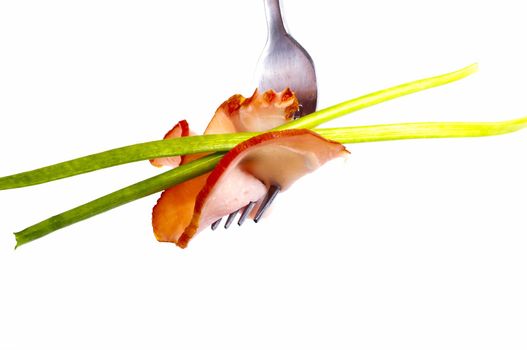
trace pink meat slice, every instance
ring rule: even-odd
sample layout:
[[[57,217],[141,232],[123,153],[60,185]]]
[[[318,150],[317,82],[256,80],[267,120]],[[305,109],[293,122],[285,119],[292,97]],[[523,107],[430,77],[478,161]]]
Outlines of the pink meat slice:
[[[292,119],[294,114],[298,108],[298,102],[294,94],[288,88],[278,93],[271,90],[260,94],[257,89],[249,99],[236,94],[220,105],[206,129],[205,134],[216,134],[249,131],[265,131],[269,128],[281,125]],[[184,230],[189,225],[194,213],[196,198],[205,185],[209,174],[205,174],[164,190],[152,211],[152,223],[156,239],[163,242],[177,242]],[[182,165],[202,156],[201,154],[183,156],[179,161]],[[168,133],[164,138],[178,137],[177,124],[173,132]],[[248,185],[247,189],[238,188],[244,193],[248,190],[253,194],[261,193]],[[176,166],[180,164],[172,160],[164,161],[165,165]],[[262,187],[260,182],[253,185]],[[228,197],[220,200],[229,201]],[[182,133],[178,136],[188,136]]]
[[[331,159],[349,154],[342,144],[328,140],[309,130],[301,129],[269,132],[256,136],[238,145],[226,154],[209,176],[204,187],[197,196],[194,212],[190,223],[176,243],[179,247],[185,248],[194,235],[220,218],[247,205],[250,201],[256,201],[265,195],[270,185],[279,185],[282,191],[286,190],[299,178],[315,170]]]

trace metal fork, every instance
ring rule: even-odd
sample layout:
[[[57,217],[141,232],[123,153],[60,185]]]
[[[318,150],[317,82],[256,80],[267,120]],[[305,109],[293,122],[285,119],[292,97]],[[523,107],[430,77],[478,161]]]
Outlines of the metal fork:
[[[295,117],[301,117],[315,111],[317,100],[317,87],[315,71],[313,61],[307,52],[285,29],[281,13],[279,0],[264,0],[268,32],[266,44],[257,65],[256,74],[259,90],[264,91],[270,89],[280,91],[288,87],[294,91],[299,101],[300,108]],[[271,185],[254,217],[254,221],[258,222],[269,207],[281,189],[278,185]],[[231,213],[227,218],[224,227],[228,228],[234,220],[237,214],[243,210],[237,224],[241,226],[257,202],[250,202],[247,206]],[[222,217],[210,226],[213,231],[220,225]]]

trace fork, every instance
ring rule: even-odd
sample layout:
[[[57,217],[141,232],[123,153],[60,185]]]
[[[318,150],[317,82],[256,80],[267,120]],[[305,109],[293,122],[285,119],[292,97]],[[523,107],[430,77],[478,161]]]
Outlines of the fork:
[[[281,13],[279,0],[264,0],[264,4],[267,23],[267,41],[257,64],[256,73],[259,90],[264,91],[270,89],[280,91],[288,87],[295,93],[299,101],[299,109],[294,117],[298,118],[316,111],[317,95],[317,87],[315,71],[313,61],[307,52],[285,29]],[[255,215],[254,222],[258,222],[269,207],[281,189],[278,185],[271,185]],[[231,213],[227,218],[224,226],[227,230],[240,210],[243,210],[237,223],[241,226],[255,206],[257,202],[250,202],[247,206]],[[222,217],[210,226],[213,231],[220,225]]]

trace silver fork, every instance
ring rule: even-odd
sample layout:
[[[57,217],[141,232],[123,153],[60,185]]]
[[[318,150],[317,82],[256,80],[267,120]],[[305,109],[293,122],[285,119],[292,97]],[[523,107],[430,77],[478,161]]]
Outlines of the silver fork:
[[[313,61],[307,52],[285,29],[281,13],[279,0],[264,0],[268,31],[267,42],[257,65],[256,74],[259,90],[264,91],[270,89],[280,91],[288,87],[292,89],[299,101],[299,110],[294,117],[301,117],[315,111],[317,100],[317,87],[315,71]],[[254,217],[254,221],[258,222],[269,207],[281,189],[278,185],[271,185]],[[247,206],[231,213],[227,218],[224,227],[228,228],[234,220],[239,211],[243,210],[237,224],[241,226],[257,202],[250,202]],[[222,217],[211,225],[213,231],[220,225]]]

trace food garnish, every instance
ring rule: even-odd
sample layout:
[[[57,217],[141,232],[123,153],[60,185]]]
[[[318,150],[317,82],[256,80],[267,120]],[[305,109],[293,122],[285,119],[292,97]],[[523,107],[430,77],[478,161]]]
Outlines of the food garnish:
[[[0,178],[0,191],[39,184],[122,164],[149,159],[153,165],[175,167],[164,173],[131,185],[37,223],[15,234],[18,247],[67,226],[135,200],[165,190],[153,212],[153,225],[157,240],[177,243],[181,247],[185,247],[192,236],[216,218],[220,217],[258,198],[272,185],[278,185],[284,190],[300,176],[315,169],[325,162],[346,152],[341,144],[423,138],[475,137],[505,134],[527,127],[527,118],[495,122],[439,122],[391,124],[324,129],[315,128],[335,118],[399,97],[456,81],[476,72],[478,66],[474,64],[457,71],[388,88],[317,111],[300,119],[291,120],[298,106],[293,92],[287,89],[281,92],[256,92],[248,99],[236,94],[218,108],[204,135],[193,136],[186,121],[181,121],[165,135],[165,139],[118,148],[33,170]],[[246,191],[231,197],[229,190],[233,181],[241,181]],[[276,169],[288,169],[282,173]]]

